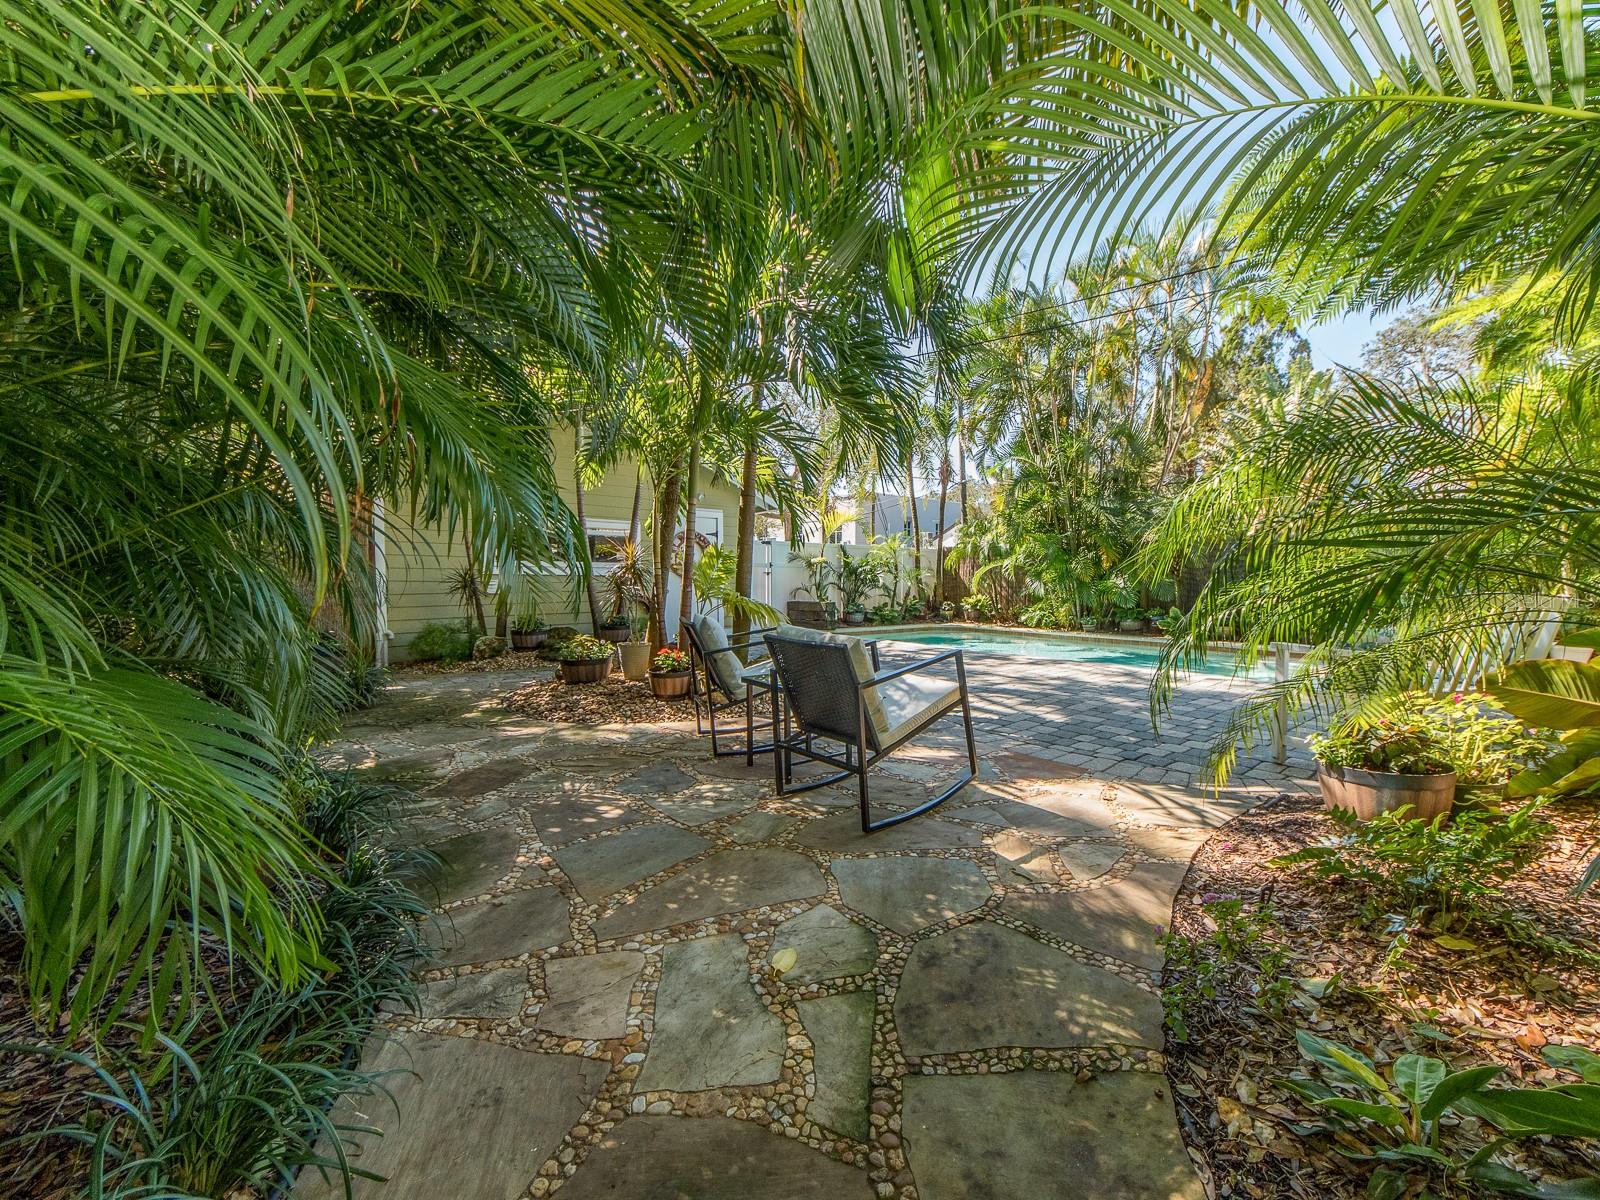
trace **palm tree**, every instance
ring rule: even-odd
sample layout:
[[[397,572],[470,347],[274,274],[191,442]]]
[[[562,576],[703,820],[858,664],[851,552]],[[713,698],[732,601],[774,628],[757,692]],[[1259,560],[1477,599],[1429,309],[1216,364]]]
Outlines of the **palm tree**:
[[[581,535],[555,488],[546,433],[557,414],[521,367],[533,347],[595,374],[603,369],[608,313],[649,264],[677,205],[691,210],[706,183],[686,168],[703,128],[683,115],[743,106],[798,113],[784,33],[761,8],[692,19],[662,3],[498,7],[470,14],[456,5],[365,6],[317,0],[231,9],[17,2],[1,25],[5,268],[13,280],[0,355],[6,529],[0,537],[0,712],[6,754],[0,791],[0,881],[24,940],[24,983],[41,1019],[110,1020],[144,980],[156,985],[152,1013],[192,986],[202,945],[214,937],[266,975],[290,983],[313,967],[319,884],[282,780],[284,756],[332,719],[337,696],[318,655],[313,619],[336,611],[361,646],[375,582],[362,545],[373,496],[397,505],[417,522],[451,522],[484,570],[576,553]],[[768,120],[744,131],[747,167],[794,131]]]

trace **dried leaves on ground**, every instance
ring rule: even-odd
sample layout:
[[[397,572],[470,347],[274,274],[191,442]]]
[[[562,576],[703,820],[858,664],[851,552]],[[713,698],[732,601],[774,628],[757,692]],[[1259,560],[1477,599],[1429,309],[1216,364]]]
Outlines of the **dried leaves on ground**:
[[[1282,1014],[1264,1012],[1245,970],[1245,986],[1192,995],[1183,1011],[1189,1040],[1168,1039],[1169,1067],[1185,1138],[1208,1172],[1213,1195],[1220,1197],[1311,1197],[1344,1200],[1365,1196],[1370,1164],[1353,1161],[1328,1134],[1299,1135],[1291,1128],[1314,1119],[1308,1107],[1280,1084],[1282,1079],[1305,1070],[1293,1036],[1297,1026],[1353,1047],[1382,1063],[1409,1052],[1443,1058],[1453,1067],[1500,1064],[1507,1086],[1575,1082],[1541,1060],[1546,1043],[1572,1043],[1600,1049],[1600,970],[1586,962],[1486,931],[1477,937],[1413,935],[1399,959],[1385,963],[1393,940],[1393,926],[1363,909],[1361,888],[1346,881],[1318,881],[1271,861],[1338,832],[1313,798],[1284,796],[1223,826],[1199,852],[1174,911],[1173,933],[1196,941],[1198,954],[1214,953],[1217,903],[1238,899],[1247,913],[1266,914],[1265,935],[1249,956],[1273,955],[1298,981]],[[1555,829],[1539,859],[1505,885],[1504,907],[1550,937],[1600,950],[1600,888],[1579,899],[1570,894],[1600,830],[1594,808],[1552,807],[1545,815]],[[1600,1176],[1600,1146],[1571,1140],[1531,1138],[1505,1153],[1523,1169],[1551,1181]],[[1170,988],[1195,987],[1195,964],[1175,955],[1163,982]],[[1469,1147],[1487,1136],[1468,1119],[1446,1132]],[[1449,1195],[1486,1195],[1456,1180]]]
[[[407,664],[395,669],[395,674],[401,677],[427,676],[460,673],[475,673],[552,671],[551,662],[536,651],[511,651],[493,658],[450,662],[436,661]]]
[[[504,707],[540,721],[615,724],[682,721],[694,717],[690,699],[663,700],[655,698],[648,682],[628,682],[620,675],[614,674],[597,683],[567,684],[557,679],[535,682],[509,693],[501,702]]]

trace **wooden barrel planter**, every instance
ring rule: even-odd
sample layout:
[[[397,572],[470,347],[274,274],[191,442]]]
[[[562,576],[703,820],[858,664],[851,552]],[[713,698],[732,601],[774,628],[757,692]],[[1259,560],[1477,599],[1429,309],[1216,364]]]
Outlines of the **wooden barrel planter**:
[[[547,640],[549,635],[548,629],[529,630],[519,630],[513,629],[510,634],[513,649],[519,651],[531,651],[536,650],[543,646]]]
[[[1430,775],[1418,775],[1371,771],[1350,767],[1335,767],[1318,764],[1318,780],[1325,808],[1344,808],[1362,821],[1408,806],[1408,817],[1430,821],[1452,809],[1456,790],[1456,776],[1454,772]]]
[[[692,682],[692,670],[684,670],[669,672],[651,672],[649,678],[652,691],[657,698],[668,699],[681,699],[689,696]]]
[[[559,662],[559,670],[563,682],[570,684],[593,683],[603,681],[609,674],[613,665],[609,658],[597,661]]]

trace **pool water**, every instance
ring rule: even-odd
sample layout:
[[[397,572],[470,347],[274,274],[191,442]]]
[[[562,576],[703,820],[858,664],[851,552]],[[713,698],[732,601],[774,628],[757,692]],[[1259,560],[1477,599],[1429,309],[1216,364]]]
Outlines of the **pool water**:
[[[979,653],[1098,664],[1153,670],[1159,664],[1161,653],[1160,645],[1119,644],[1068,635],[1017,633],[996,630],[907,628],[880,631],[862,630],[864,636],[875,636],[884,641],[943,647],[956,647]],[[1246,670],[1238,671],[1233,656],[1222,653],[1210,661],[1196,666],[1193,673],[1215,676],[1239,676],[1253,680],[1272,680],[1274,671],[1270,662],[1260,662]]]

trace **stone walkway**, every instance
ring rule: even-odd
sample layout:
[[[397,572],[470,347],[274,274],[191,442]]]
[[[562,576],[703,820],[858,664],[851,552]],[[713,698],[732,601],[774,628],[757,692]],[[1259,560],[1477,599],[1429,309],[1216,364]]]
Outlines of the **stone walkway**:
[[[393,1017],[390,1037],[373,1053],[399,1109],[376,1099],[342,1118],[387,1130],[362,1144],[358,1164],[390,1181],[356,1183],[356,1196],[403,1200],[629,1197],[633,1200],[1095,1197],[1099,1200],[1190,1200],[1205,1194],[1179,1139],[1162,1067],[1158,935],[1193,853],[1218,823],[1303,774],[1303,749],[1287,769],[1251,764],[1243,790],[1207,798],[1184,787],[1234,689],[1225,679],[1191,683],[1161,741],[1148,728],[1142,671],[990,658],[970,661],[983,778],[934,813],[864,838],[849,790],[827,789],[779,799],[772,795],[769,761],[713,760],[690,726],[592,727],[540,725],[494,704],[523,677],[470,674],[409,679],[349,726],[331,758],[419,789],[403,835],[439,856],[440,959],[427,975],[421,1014]],[[932,741],[891,762],[874,799],[909,806],[959,767],[959,729],[952,719]],[[339,1194],[308,1172],[297,1196]],[[779,974],[772,961],[792,949],[794,966]]]

